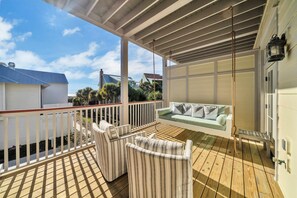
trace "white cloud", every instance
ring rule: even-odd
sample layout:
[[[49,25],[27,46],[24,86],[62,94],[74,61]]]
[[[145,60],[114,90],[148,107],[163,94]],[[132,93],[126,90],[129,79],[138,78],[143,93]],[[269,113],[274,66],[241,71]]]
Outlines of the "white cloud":
[[[64,73],[66,76],[68,80],[76,80],[84,78],[87,76],[83,71],[65,71]]]
[[[26,40],[27,39],[32,36],[32,32],[27,32],[23,34],[16,37],[16,41],[21,41],[22,42]]]
[[[63,36],[68,36],[74,34],[75,34],[75,33],[80,31],[80,28],[78,27],[76,27],[72,29],[64,29],[63,32]]]
[[[1,16],[0,18],[0,42],[7,41],[11,39],[12,37],[11,31],[13,27],[13,25],[8,22],[4,21],[4,20]]]
[[[89,46],[88,50],[77,54],[71,55],[67,55],[56,60],[50,63],[51,66],[58,67],[70,67],[68,68],[74,67],[78,67],[91,66],[92,62],[93,62],[92,58],[95,54],[96,50],[97,50],[98,46],[95,42],[93,42],[89,44]]]
[[[55,15],[51,15],[48,19],[48,24],[53,27],[57,26],[56,25],[56,22],[57,16]]]

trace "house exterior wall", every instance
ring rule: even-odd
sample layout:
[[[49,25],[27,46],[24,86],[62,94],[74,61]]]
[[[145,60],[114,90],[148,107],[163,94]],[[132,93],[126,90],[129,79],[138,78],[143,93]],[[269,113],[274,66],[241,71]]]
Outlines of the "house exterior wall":
[[[42,88],[42,105],[51,104],[63,104],[68,103],[68,84],[65,84],[51,83],[50,86],[46,87],[47,88]]]
[[[34,109],[39,108],[41,107],[40,94],[40,85],[32,85],[18,84],[14,84],[6,83],[5,86],[5,96],[6,110],[28,109]]]
[[[180,65],[166,68],[167,72],[169,95],[169,102],[186,102],[231,105],[232,100],[231,95],[232,88],[231,68],[231,60],[229,56],[225,58],[220,58],[184,65]],[[256,83],[256,76],[255,72],[256,68],[256,57],[257,51],[251,51],[243,54],[237,57],[237,83],[236,90],[237,94],[236,109],[236,124],[238,128],[251,129],[256,129],[256,115],[258,112],[255,105]]]
[[[277,181],[285,197],[296,197],[297,191],[296,187],[297,179],[297,116],[297,74],[297,11],[297,1],[287,0],[280,0],[278,6],[273,7],[273,1],[268,1],[267,11],[266,11],[259,36],[257,44],[264,50],[273,33],[279,36],[285,32],[287,41],[286,50],[286,57],[281,61],[269,64],[271,67],[275,66],[278,71],[277,93],[278,121],[277,125],[278,131],[277,157],[281,160],[286,160],[287,166],[282,165],[277,167]],[[286,140],[288,142],[286,151],[282,147],[282,140]],[[287,170],[288,166],[291,170]]]
[[[0,83],[0,111],[5,110],[5,83]]]

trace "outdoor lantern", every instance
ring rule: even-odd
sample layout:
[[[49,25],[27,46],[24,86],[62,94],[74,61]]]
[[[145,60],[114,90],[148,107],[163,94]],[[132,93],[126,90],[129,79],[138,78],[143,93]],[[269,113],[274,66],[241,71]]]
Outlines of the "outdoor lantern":
[[[267,58],[268,62],[280,61],[280,60],[284,59],[285,55],[285,51],[284,47],[286,43],[285,33],[284,35],[283,33],[280,39],[276,34],[274,34],[271,39],[269,43],[267,45],[266,50],[267,54]]]

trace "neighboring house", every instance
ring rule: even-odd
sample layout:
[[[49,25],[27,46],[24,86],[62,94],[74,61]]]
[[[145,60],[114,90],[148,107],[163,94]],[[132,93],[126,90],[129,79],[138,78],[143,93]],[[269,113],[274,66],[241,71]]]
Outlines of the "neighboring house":
[[[15,68],[15,64],[11,63],[7,67],[6,64],[0,63],[0,111],[34,109],[60,107],[71,106],[73,105],[68,103],[68,82],[64,74],[21,69]],[[61,114],[57,114],[54,118],[52,114],[48,114],[46,121],[45,115],[41,114],[39,116],[40,123],[39,124],[39,137],[40,141],[45,140],[45,130],[46,122],[50,123],[48,126],[48,136],[51,140],[53,136],[53,119],[56,118],[56,125],[57,129],[61,127]],[[29,129],[36,129],[36,115],[32,116],[29,114],[25,117],[19,117],[19,144],[26,144],[26,121],[29,125]],[[11,147],[16,144],[16,139],[14,131],[16,131],[16,120],[13,118],[8,118],[8,131],[11,132],[8,137],[8,146]],[[64,135],[67,135],[67,115],[63,115]],[[3,137],[3,131],[4,127],[3,123],[3,119],[0,115],[0,137]],[[30,133],[30,144],[35,143],[36,139],[35,133]],[[0,150],[3,149],[4,144],[3,139],[0,139]],[[57,138],[62,134],[56,134]],[[71,122],[73,120],[71,114]]]
[[[148,82],[151,83],[155,81],[158,82],[162,82],[162,80],[163,80],[161,75],[159,74],[144,73],[142,79],[141,78],[140,83]]]
[[[61,104],[65,104],[67,107],[68,99],[68,82],[64,74],[48,72],[20,69],[14,67],[14,64],[10,63],[11,66],[5,66],[4,64],[0,64],[0,96],[1,100],[0,105],[0,110],[32,109],[45,107],[47,106],[61,106]]]
[[[102,68],[100,71],[99,82],[99,84],[98,85],[100,89],[104,86],[104,84],[108,83],[112,83],[117,84],[119,82],[121,82],[121,76],[117,75],[108,74],[104,74]],[[128,77],[128,82],[131,87],[135,88],[137,87],[137,83],[130,77]]]

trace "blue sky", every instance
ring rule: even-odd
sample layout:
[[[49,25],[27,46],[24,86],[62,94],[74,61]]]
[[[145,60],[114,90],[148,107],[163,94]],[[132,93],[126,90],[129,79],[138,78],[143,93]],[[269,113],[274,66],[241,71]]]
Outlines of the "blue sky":
[[[100,28],[67,13],[48,4],[42,0],[0,0],[0,62],[15,62],[18,68],[65,73],[69,82],[69,93],[74,93],[79,89],[89,86],[94,89],[98,89],[98,81],[99,69],[103,69],[105,73],[116,74],[120,74],[120,38]],[[142,73],[152,73],[152,53],[135,45],[130,43],[129,46],[129,75],[137,81],[141,78]],[[162,69],[160,57],[156,56],[156,67],[157,73],[161,73]]]

